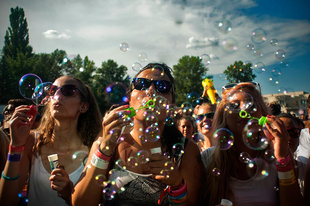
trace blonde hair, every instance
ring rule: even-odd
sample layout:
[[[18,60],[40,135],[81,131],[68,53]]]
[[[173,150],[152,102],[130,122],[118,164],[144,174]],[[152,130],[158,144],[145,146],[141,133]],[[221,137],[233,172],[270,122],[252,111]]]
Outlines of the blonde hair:
[[[81,113],[78,118],[78,123],[77,127],[78,135],[81,139],[84,145],[86,145],[90,149],[97,136],[101,129],[101,125],[102,117],[97,102],[93,93],[90,87],[82,82],[82,81],[75,77],[69,76],[63,76],[58,78],[69,78],[74,79],[77,83],[78,88],[82,91],[83,95],[81,95],[81,101],[86,102],[89,104],[88,110],[84,113]],[[36,130],[40,132],[39,133],[37,142],[34,146],[34,154],[41,153],[41,147],[51,142],[54,129],[55,121],[51,114],[49,109],[51,102],[48,102],[44,109],[39,128]]]
[[[216,205],[220,203],[221,199],[230,199],[234,203],[234,198],[233,191],[229,187],[228,183],[229,179],[232,175],[236,173],[235,163],[238,161],[237,156],[237,152],[235,146],[233,146],[227,150],[222,150],[218,147],[214,147],[214,149],[211,154],[210,161],[206,169],[206,172],[204,184],[202,188],[201,202],[205,205],[206,203],[210,205]],[[254,93],[253,97],[256,101],[255,102],[261,110],[263,115],[267,115],[269,111],[259,91],[250,83],[243,83],[231,88],[225,90],[222,95],[222,101],[218,104],[213,121],[212,128],[212,133],[214,133],[217,129],[222,128],[228,128],[225,116],[225,107],[228,102],[228,97],[233,93],[243,88],[248,88]],[[213,172],[215,168],[219,170],[221,175],[215,176]]]

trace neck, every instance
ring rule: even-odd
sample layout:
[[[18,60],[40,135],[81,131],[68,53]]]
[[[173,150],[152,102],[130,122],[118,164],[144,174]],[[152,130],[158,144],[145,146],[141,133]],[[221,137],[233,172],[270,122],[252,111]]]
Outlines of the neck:
[[[54,130],[52,137],[55,147],[61,150],[62,149],[77,149],[81,146],[82,142],[81,138],[78,136],[77,127],[77,119],[75,120],[69,120],[55,121]]]

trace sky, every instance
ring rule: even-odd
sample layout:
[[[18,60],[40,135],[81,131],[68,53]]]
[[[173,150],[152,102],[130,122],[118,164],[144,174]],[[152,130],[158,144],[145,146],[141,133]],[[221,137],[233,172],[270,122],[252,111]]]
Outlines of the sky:
[[[222,86],[227,83],[223,71],[236,61],[251,62],[256,76],[255,81],[260,82],[262,94],[301,91],[310,92],[310,0],[304,0],[256,0],[129,0],[0,0],[0,47],[3,48],[5,32],[10,25],[9,20],[10,8],[18,6],[24,9],[28,24],[31,45],[35,53],[51,53],[57,49],[65,50],[69,58],[79,54],[83,58],[87,56],[95,62],[96,66],[100,67],[102,62],[112,59],[120,65],[125,65],[131,77],[137,72],[132,69],[133,63],[138,63],[144,66],[151,61],[163,62],[170,66],[176,65],[181,57],[185,55],[202,57],[203,61],[208,69],[207,74],[214,75],[214,86],[220,92]],[[120,49],[122,43],[128,44],[128,50]]]

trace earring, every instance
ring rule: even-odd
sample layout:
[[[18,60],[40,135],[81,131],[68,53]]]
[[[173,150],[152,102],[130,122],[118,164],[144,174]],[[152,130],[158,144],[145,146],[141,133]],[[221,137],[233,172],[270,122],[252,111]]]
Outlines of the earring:
[[[80,109],[80,112],[83,112],[83,109]]]

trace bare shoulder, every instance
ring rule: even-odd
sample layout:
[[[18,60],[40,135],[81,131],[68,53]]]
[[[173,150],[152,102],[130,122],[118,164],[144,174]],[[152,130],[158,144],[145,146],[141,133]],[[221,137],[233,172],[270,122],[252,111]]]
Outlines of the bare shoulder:
[[[201,162],[200,159],[200,151],[198,145],[196,144],[191,140],[189,140],[185,148],[185,149],[182,161],[182,168],[185,164],[185,167],[190,167],[199,164]]]

